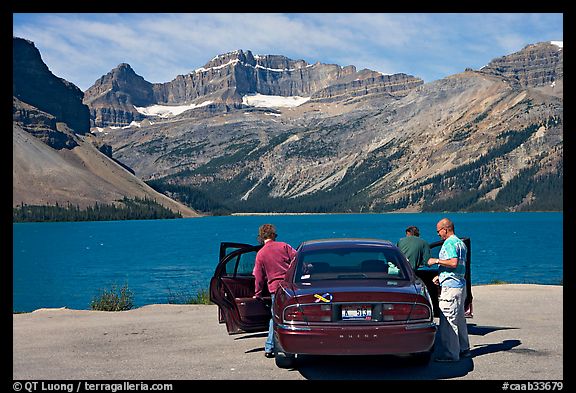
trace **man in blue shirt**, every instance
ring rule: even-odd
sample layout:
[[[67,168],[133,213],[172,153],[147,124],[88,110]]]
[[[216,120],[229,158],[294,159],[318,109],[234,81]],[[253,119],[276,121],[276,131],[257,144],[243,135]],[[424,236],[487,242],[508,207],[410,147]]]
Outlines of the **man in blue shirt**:
[[[470,357],[470,348],[466,322],[464,304],[466,297],[466,282],[465,277],[467,248],[463,241],[454,234],[454,223],[445,217],[436,224],[438,234],[444,241],[438,258],[431,258],[427,261],[429,266],[439,264],[439,275],[433,278],[433,282],[441,287],[439,306],[441,313],[439,319],[439,354],[435,361],[457,361],[462,357]]]

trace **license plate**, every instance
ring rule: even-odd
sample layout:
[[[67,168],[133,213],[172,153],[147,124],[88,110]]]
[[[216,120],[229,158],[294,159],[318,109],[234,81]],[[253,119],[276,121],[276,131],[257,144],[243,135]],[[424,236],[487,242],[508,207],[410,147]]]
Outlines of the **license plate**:
[[[343,305],[341,311],[342,316],[342,320],[372,320],[372,307],[369,305]]]

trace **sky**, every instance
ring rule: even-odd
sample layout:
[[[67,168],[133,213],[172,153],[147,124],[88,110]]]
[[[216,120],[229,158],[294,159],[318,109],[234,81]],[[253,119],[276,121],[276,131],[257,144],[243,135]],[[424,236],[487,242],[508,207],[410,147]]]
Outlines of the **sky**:
[[[479,69],[495,58],[516,52],[529,44],[548,41],[563,41],[563,13],[237,13],[13,13],[13,35],[33,41],[52,73],[75,84],[84,92],[98,79],[122,63],[127,63],[148,82],[163,83],[200,68],[217,55],[240,49],[249,50],[255,55],[283,55],[295,60],[301,59],[311,64],[318,62],[343,66],[354,65],[359,70],[366,68],[386,74],[403,73],[422,78],[427,83],[461,72],[468,68]]]

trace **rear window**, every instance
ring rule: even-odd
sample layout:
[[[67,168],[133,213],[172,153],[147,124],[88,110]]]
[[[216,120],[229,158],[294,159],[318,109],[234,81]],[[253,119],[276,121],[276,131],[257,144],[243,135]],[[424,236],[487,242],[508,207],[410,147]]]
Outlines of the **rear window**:
[[[321,280],[368,279],[396,279],[400,280],[408,278],[401,255],[397,250],[380,247],[373,247],[369,248],[348,248],[304,251],[300,254],[294,282],[317,281]]]

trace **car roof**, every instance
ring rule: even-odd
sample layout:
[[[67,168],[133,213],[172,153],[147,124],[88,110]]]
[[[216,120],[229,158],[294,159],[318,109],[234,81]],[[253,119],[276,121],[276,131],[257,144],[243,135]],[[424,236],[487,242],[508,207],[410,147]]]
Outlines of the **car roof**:
[[[355,247],[372,246],[391,248],[395,248],[396,246],[388,240],[372,238],[328,238],[326,239],[317,239],[305,241],[301,243],[300,248],[308,250],[317,249],[333,248],[348,247],[353,248]]]

